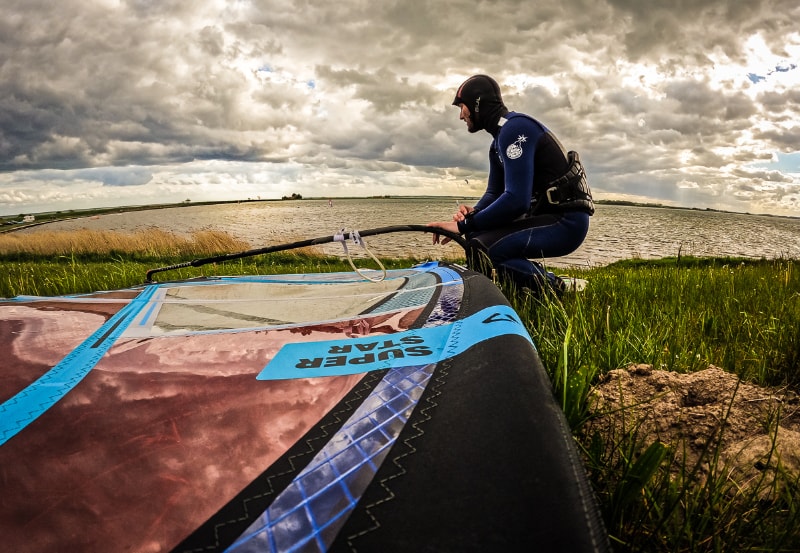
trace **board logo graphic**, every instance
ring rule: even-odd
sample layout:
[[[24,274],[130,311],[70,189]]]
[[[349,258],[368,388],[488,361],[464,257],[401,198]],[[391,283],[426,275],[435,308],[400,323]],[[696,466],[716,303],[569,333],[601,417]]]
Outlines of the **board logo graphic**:
[[[522,145],[528,138],[524,135],[519,135],[516,141],[511,144],[507,147],[506,154],[509,159],[517,159],[522,156],[523,150]]]
[[[533,344],[525,327],[510,306],[496,306],[486,308],[463,319],[447,324],[405,331],[387,335],[379,335],[314,342],[290,343],[284,345],[259,373],[256,380],[273,380],[316,377],[339,376],[377,370],[431,364],[461,354],[476,344],[503,335],[518,335]]]

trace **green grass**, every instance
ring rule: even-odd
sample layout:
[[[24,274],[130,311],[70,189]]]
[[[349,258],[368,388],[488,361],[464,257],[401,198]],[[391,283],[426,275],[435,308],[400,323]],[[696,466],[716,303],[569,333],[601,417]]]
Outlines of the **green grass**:
[[[96,261],[94,257],[62,256],[52,259],[17,261],[3,261],[0,255],[0,297],[10,298],[19,295],[39,295],[43,296],[93,292],[97,290],[111,290],[144,284],[147,270],[192,259],[192,257],[168,261],[130,259],[121,255],[112,261]],[[155,274],[156,281],[166,281],[214,275],[240,275],[353,271],[346,260],[309,253],[294,253],[288,252],[206,265],[195,268],[191,267]],[[406,267],[417,262],[411,259],[381,260],[387,269]],[[357,268],[378,269],[377,264],[368,260],[355,260]]]
[[[580,294],[569,294],[561,301],[515,306],[530,320],[530,330],[547,367],[563,367],[575,376],[566,380],[576,388],[572,395],[578,405],[585,389],[581,382],[594,379],[600,373],[632,363],[647,363],[659,368],[680,372],[694,372],[713,364],[761,386],[796,385],[800,376],[800,266],[791,260],[683,259],[666,259],[655,262],[622,262],[605,267],[570,273],[590,281],[587,291]],[[569,365],[563,366],[564,337],[570,338]]]
[[[678,452],[674,444],[646,443],[635,428],[619,428],[606,435],[584,432],[589,415],[587,398],[593,384],[606,372],[635,362],[679,372],[694,372],[712,364],[762,386],[800,386],[800,268],[797,261],[675,258],[656,261],[633,260],[608,266],[569,272],[590,282],[585,292],[540,300],[505,289],[516,310],[526,322],[553,382],[555,395],[564,410],[578,440],[616,551],[698,552],[703,551],[800,551],[800,513],[798,476],[779,471],[775,479],[765,479],[744,489],[730,475],[730,471],[713,463],[719,452],[709,448],[703,461],[712,467],[710,474],[701,476],[697,466],[684,466],[676,473],[674,469]],[[0,258],[0,296],[8,297],[20,294],[53,295],[126,287],[142,283],[147,269],[184,260],[175,258],[145,259],[118,254],[112,261],[99,261],[89,255],[29,258]],[[157,274],[159,281],[214,274],[258,274],[351,271],[345,260],[290,252],[189,269]],[[385,260],[387,268],[406,267],[414,260]]]
[[[0,234],[0,297],[12,297],[18,295],[59,295],[118,289],[143,284],[148,270],[197,259],[211,258],[223,254],[248,250],[248,244],[223,232],[213,230],[195,231],[189,237],[154,229],[139,230],[131,233],[81,229],[72,231]],[[196,268],[187,268],[156,274],[156,280],[173,280],[212,275],[233,275],[348,271],[352,268],[346,261],[321,255],[312,248],[244,258],[219,264],[213,263]],[[388,268],[408,266],[413,260],[397,259],[384,262]],[[373,261],[358,259],[355,266],[367,268],[379,268]]]
[[[526,320],[545,366],[550,371],[555,391],[582,448],[616,551],[692,552],[697,551],[800,551],[800,512],[798,475],[778,470],[774,478],[765,477],[745,488],[732,476],[731,467],[717,467],[718,449],[710,448],[700,461],[712,469],[706,476],[699,465],[670,471],[679,460],[677,444],[646,443],[635,428],[618,428],[607,436],[582,432],[588,417],[587,398],[592,385],[605,372],[634,363],[647,363],[670,371],[693,372],[712,364],[761,386],[787,386],[797,390],[800,383],[800,270],[795,260],[673,259],[654,261],[627,261],[600,268],[569,272],[590,282],[585,292],[556,299],[549,296],[539,300],[507,291],[521,317]]]

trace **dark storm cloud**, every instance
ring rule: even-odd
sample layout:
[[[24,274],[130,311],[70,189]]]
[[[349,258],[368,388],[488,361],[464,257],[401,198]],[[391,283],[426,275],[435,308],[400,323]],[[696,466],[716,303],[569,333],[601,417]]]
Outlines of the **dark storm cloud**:
[[[434,180],[444,174],[469,173],[477,183],[485,176],[488,135],[468,135],[450,103],[456,86],[472,73],[490,73],[500,81],[508,107],[537,116],[585,159],[597,190],[660,199],[672,199],[696,189],[702,198],[724,198],[719,172],[797,150],[800,101],[796,86],[799,43],[797,3],[787,0],[744,2],[691,1],[575,0],[538,5],[518,0],[478,2],[464,0],[379,2],[303,0],[257,0],[233,2],[115,1],[45,3],[34,0],[5,2],[0,33],[0,175],[49,169],[73,170],[65,179],[93,178],[73,171],[96,169],[94,177],[107,185],[154,185],[162,178],[182,183],[213,176],[196,166],[198,161],[241,162],[242,182],[250,182],[259,163],[268,163],[269,175],[291,174],[299,163],[338,183],[342,171],[396,171],[396,166],[428,171]],[[45,194],[46,182],[37,179],[25,190],[16,178],[0,182],[0,197],[11,203]],[[796,194],[797,181],[756,172],[751,179],[785,183],[785,196]]]
[[[646,58],[654,54],[675,58],[686,56],[702,62],[704,52],[711,52],[716,48],[735,58],[743,55],[743,38],[756,31],[764,31],[768,42],[772,42],[778,53],[786,45],[782,42],[785,34],[796,26],[796,20],[789,15],[797,10],[797,4],[789,0],[764,0],[753,2],[721,2],[714,0],[639,1],[635,0],[608,0],[619,18],[629,21],[625,35],[625,44],[628,55],[635,60]]]

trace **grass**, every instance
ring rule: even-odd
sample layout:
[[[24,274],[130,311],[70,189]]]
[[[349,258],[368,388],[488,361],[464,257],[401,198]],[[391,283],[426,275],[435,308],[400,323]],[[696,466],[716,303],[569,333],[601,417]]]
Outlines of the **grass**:
[[[578,405],[585,390],[584,380],[593,381],[601,372],[635,363],[647,363],[659,368],[680,372],[694,372],[713,364],[761,386],[796,385],[800,376],[800,267],[792,260],[695,259],[664,259],[657,262],[622,262],[586,271],[572,271],[576,275],[591,282],[585,293],[568,295],[562,301],[540,302],[536,305],[516,305],[519,311],[527,312],[531,331],[547,366],[567,368],[575,377],[566,379],[576,389],[571,393]],[[563,364],[564,337],[571,339],[569,366]]]
[[[0,298],[21,295],[61,295],[130,287],[144,283],[147,270],[180,262],[250,249],[248,244],[216,231],[201,231],[185,237],[157,230],[147,230],[129,234],[110,231],[81,230],[72,232],[40,232],[29,234],[0,234]],[[158,274],[156,280],[173,280],[211,275],[265,274],[352,271],[350,265],[344,260],[319,254],[311,248],[241,259],[220,264],[215,263],[195,268],[190,267]],[[407,267],[416,261],[412,259],[381,260],[387,268]],[[357,266],[377,268],[373,261],[355,260]]]
[[[526,322],[553,383],[555,392],[582,449],[616,551],[692,552],[697,551],[800,551],[800,512],[798,476],[778,470],[775,477],[741,486],[728,467],[716,465],[719,451],[710,447],[702,460],[711,471],[701,475],[698,465],[674,468],[679,452],[674,444],[646,443],[635,426],[603,434],[584,432],[590,414],[586,402],[592,386],[605,372],[637,362],[679,372],[694,372],[713,364],[761,386],[785,386],[797,389],[800,384],[800,267],[790,260],[699,259],[682,257],[655,261],[632,260],[570,273],[591,282],[584,293],[538,299],[505,290],[516,310]],[[188,240],[165,236],[157,241],[149,230],[133,240],[134,246],[113,242],[109,236],[84,235],[84,246],[53,236],[22,245],[0,239],[0,296],[65,294],[126,287],[142,283],[147,269],[193,258],[246,249],[244,245],[226,241],[225,236],[195,236]],[[350,271],[346,261],[305,252],[275,254],[160,274],[161,281],[210,274],[234,274]],[[408,266],[414,260],[384,260],[388,268]],[[101,244],[113,244],[101,252]]]
[[[7,261],[19,261],[66,257],[84,261],[97,261],[106,262],[109,258],[122,257],[128,260],[150,261],[154,262],[173,257],[185,258],[208,256],[221,253],[248,249],[248,244],[225,233],[211,230],[196,232],[189,236],[180,236],[157,229],[140,230],[133,233],[126,233],[114,231],[98,231],[84,229],[73,231],[41,231],[34,233],[10,233],[0,234],[0,259]]]
[[[638,362],[673,371],[694,372],[713,364],[761,386],[783,386],[797,389],[800,382],[800,273],[794,260],[766,260],[673,258],[654,261],[627,261],[600,268],[570,272],[591,282],[583,294],[567,294],[561,301],[548,296],[540,300],[509,293],[521,317],[526,320],[543,362],[550,372],[555,392],[583,450],[616,551],[694,552],[699,551],[800,551],[799,475],[785,472],[775,458],[778,469],[773,479],[765,477],[744,487],[735,477],[732,467],[718,466],[719,446],[709,448],[697,466],[684,466],[676,473],[679,444],[646,443],[636,428],[618,428],[605,436],[582,431],[589,416],[587,398],[592,385],[604,372]],[[711,467],[707,475],[700,466]]]

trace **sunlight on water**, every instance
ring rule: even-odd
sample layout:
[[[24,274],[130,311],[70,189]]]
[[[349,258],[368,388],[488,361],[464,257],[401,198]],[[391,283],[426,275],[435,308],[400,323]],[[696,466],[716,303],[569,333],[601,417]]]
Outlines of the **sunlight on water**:
[[[402,224],[422,224],[436,220],[450,220],[457,204],[453,199],[420,198],[416,199],[334,199],[331,207],[326,200],[278,201],[184,207],[104,215],[95,219],[81,219],[44,225],[32,230],[103,229],[128,231],[145,228],[156,228],[177,233],[211,229],[222,230],[247,241],[255,248],[332,235],[341,230],[362,230]],[[654,258],[679,255],[800,258],[800,219],[795,219],[689,210],[620,206],[598,205],[586,241],[577,251],[567,257],[545,260],[552,266],[594,266],[628,258]],[[400,233],[366,238],[367,245],[377,256],[439,259],[463,257],[463,252],[457,245],[431,246],[431,235],[423,233]],[[340,255],[343,251],[341,244],[327,244],[317,248],[327,254]],[[355,256],[362,256],[355,248],[350,247]]]

